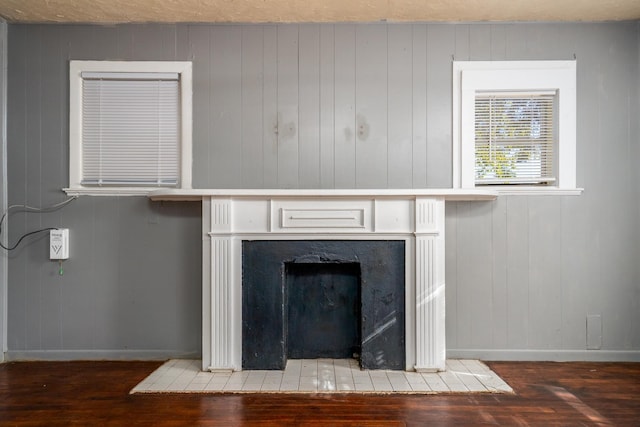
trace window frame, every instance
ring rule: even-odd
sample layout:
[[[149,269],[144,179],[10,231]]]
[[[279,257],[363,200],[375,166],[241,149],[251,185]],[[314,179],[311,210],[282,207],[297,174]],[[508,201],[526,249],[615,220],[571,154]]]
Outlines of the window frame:
[[[453,61],[453,127],[452,131],[453,143],[453,188],[482,188],[494,190],[502,194],[561,195],[574,195],[582,193],[582,189],[576,187],[576,60],[568,61]],[[557,161],[556,182],[552,185],[529,185],[523,184],[501,185],[475,185],[475,100],[477,91],[486,92],[528,92],[553,91],[557,92],[558,142],[556,157]]]
[[[188,61],[95,61],[71,60],[69,67],[70,72],[69,79],[70,83],[69,136],[69,187],[63,190],[70,196],[85,195],[146,195],[150,192],[163,188],[182,189],[192,189],[192,63]],[[82,184],[82,133],[83,119],[82,115],[83,85],[82,72],[127,73],[175,73],[179,74],[181,129],[180,128],[179,181],[178,186],[167,187],[157,186],[152,187],[115,185],[111,186],[90,186]]]

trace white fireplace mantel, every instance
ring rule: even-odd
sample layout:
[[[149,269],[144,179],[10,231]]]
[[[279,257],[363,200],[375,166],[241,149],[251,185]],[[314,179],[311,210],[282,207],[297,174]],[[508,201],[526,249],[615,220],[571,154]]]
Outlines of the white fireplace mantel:
[[[242,370],[242,240],[405,240],[405,349],[407,370],[436,371],[445,370],[445,288],[444,265],[445,201],[484,201],[496,199],[497,193],[487,190],[466,189],[376,190],[302,190],[196,189],[192,190],[159,190],[149,194],[150,199],[156,201],[202,201],[203,283],[202,370]]]
[[[212,197],[247,197],[251,198],[276,197],[294,198],[299,197],[319,197],[324,198],[328,197],[345,198],[379,197],[384,198],[390,197],[407,198],[423,197],[438,198],[451,201],[495,200],[499,194],[495,191],[479,189],[437,189],[432,189],[163,189],[150,192],[148,196],[151,200],[160,201],[197,201]]]

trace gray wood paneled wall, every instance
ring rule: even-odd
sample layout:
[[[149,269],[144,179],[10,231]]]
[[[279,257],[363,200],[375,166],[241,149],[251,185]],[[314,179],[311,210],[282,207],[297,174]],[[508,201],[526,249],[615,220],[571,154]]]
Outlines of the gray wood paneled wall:
[[[45,205],[64,199],[60,189],[68,184],[68,63],[69,59],[191,60],[194,66],[194,186],[198,188],[406,188],[449,187],[451,183],[451,59],[465,60],[573,59],[578,60],[578,184],[586,189],[581,197],[502,197],[494,202],[447,203],[447,345],[450,356],[537,359],[640,359],[640,177],[636,163],[640,156],[639,107],[640,59],[639,23],[503,24],[454,24],[154,25],[9,25],[8,154],[10,203]],[[71,257],[60,277],[57,264],[48,261],[48,238],[34,239],[9,255],[8,340],[10,358],[45,357],[157,357],[200,353],[200,208],[198,203],[152,203],[141,197],[83,197],[53,214],[17,214],[10,216],[10,241],[27,231],[52,225],[71,228]]]
[[[0,210],[5,211],[7,207],[7,179],[6,138],[6,109],[7,67],[7,24],[4,20],[0,19],[0,145],[2,148],[0,151]],[[7,306],[7,300],[8,264],[6,255],[0,258],[0,362],[4,362],[4,354],[7,349],[6,344],[6,332],[7,324],[6,320]]]

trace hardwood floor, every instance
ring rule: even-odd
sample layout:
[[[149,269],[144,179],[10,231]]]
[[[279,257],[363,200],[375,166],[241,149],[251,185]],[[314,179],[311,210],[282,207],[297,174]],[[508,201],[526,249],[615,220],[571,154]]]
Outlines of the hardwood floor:
[[[129,395],[129,390],[161,364],[154,362],[25,362],[0,365],[0,425],[5,426],[94,426],[201,426],[231,426],[246,425],[269,426],[395,426],[414,425],[456,426],[473,425],[534,426],[640,426],[640,363],[558,363],[492,362],[486,363],[515,389],[515,395],[491,394],[384,395],[377,396],[341,395],[219,395],[191,394]]]

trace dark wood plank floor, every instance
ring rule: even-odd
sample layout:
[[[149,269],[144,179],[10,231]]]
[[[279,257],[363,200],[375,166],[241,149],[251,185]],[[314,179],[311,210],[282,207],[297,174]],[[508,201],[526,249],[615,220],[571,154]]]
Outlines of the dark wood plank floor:
[[[0,365],[0,426],[69,426],[136,426],[218,426],[258,425],[263,426],[401,426],[405,425],[430,426],[498,425],[505,426],[640,426],[640,363],[549,363],[495,362],[487,363],[515,389],[515,395],[491,394],[390,395],[226,395],[190,394],[128,395],[130,389],[160,365],[155,362],[25,362]]]

